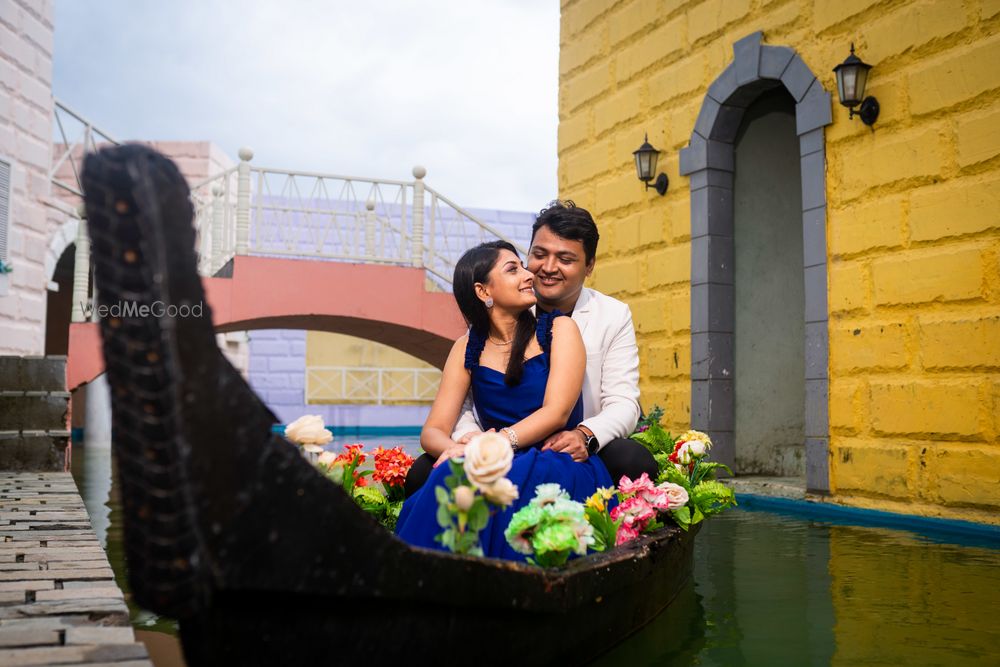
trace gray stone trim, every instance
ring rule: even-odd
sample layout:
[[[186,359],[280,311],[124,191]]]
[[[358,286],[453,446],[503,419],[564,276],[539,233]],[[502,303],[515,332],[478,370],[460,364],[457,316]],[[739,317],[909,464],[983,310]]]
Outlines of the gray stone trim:
[[[799,135],[802,183],[805,302],[805,443],[807,489],[820,492],[829,491],[828,344],[825,165],[824,127],[832,122],[832,98],[794,49],[762,45],[763,34],[758,31],[734,43],[734,59],[708,88],[688,145],[680,154],[680,173],[690,177],[691,201],[691,347],[692,426],[708,432],[715,443],[714,458],[731,466],[735,463],[733,374],[734,370],[733,209],[734,141],[746,108],[763,92],[780,85],[785,87],[796,101],[796,128]]]

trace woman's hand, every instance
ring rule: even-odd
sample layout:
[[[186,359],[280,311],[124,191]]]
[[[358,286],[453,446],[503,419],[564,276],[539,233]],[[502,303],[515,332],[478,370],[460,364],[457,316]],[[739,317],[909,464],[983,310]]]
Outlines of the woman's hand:
[[[449,458],[458,458],[464,456],[465,443],[459,444],[456,443],[455,445],[446,449],[438,458],[433,467],[435,468],[446,462]]]
[[[461,445],[467,445],[471,439],[475,437],[484,433],[488,433],[495,432],[495,428],[492,428],[487,431],[471,431],[464,434],[459,438],[455,442]]]

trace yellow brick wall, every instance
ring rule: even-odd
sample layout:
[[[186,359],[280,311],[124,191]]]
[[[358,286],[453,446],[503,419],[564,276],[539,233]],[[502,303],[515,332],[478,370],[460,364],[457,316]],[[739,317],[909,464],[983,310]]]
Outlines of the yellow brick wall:
[[[560,195],[592,210],[602,237],[592,286],[631,303],[639,337],[642,403],[664,405],[672,430],[686,429],[690,421],[690,203],[688,179],[678,174],[679,150],[686,145],[708,86],[732,59],[732,42],[760,29],[767,45],[793,47],[836,99],[833,67],[844,59],[853,40],[862,59],[874,65],[868,91],[881,101],[881,116],[872,131],[835,103],[833,123],[826,128],[830,363],[831,482],[833,497],[842,503],[1000,524],[1000,97],[1000,2],[983,0],[562,0],[558,141]],[[663,198],[637,182],[631,155],[648,131],[650,142],[662,151],[659,168],[670,177],[670,188]]]

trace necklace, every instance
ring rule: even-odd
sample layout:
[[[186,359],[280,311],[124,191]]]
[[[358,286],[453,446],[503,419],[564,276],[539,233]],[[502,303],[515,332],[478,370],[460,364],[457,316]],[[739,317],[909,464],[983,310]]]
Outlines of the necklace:
[[[488,340],[495,345],[500,346],[504,346],[511,345],[513,341],[513,338],[509,341],[503,342],[498,342],[491,337],[488,337]]]

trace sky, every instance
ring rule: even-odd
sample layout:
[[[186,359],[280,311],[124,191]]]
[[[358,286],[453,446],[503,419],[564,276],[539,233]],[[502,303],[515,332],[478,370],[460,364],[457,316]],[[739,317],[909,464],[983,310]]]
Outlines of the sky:
[[[427,167],[426,183],[462,206],[535,212],[556,196],[559,3],[555,0],[384,0],[380,2],[288,0],[55,0],[54,96],[118,140],[211,140],[235,160],[239,146],[252,147],[256,166],[410,181],[414,164]]]

